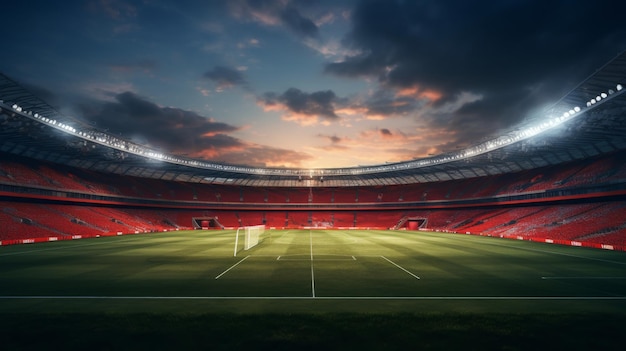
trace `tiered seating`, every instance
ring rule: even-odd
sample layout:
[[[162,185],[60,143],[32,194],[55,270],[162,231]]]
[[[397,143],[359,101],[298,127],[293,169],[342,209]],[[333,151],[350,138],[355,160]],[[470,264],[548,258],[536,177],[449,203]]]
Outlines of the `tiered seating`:
[[[410,202],[421,201],[424,191],[424,184],[411,184],[413,185],[408,185],[402,186],[402,198],[404,202]]]
[[[503,207],[496,203],[477,209],[431,207],[425,210],[380,210],[379,204],[405,204],[409,202],[424,202],[415,206],[433,205],[427,201],[440,201],[477,198],[610,182],[626,181],[626,166],[621,153],[608,157],[580,161],[566,166],[562,165],[498,176],[385,187],[351,187],[329,188],[323,187],[269,188],[208,184],[195,184],[103,174],[8,157],[0,162],[0,183],[68,190],[84,193],[122,196],[136,199],[139,207],[142,199],[158,199],[171,201],[172,209],[166,203],[157,208],[96,207],[92,206],[28,203],[3,199],[4,210],[1,214],[0,238],[98,233],[134,232],[164,230],[191,226],[191,218],[217,216],[220,223],[228,227],[266,223],[275,227],[300,227],[305,226],[332,227],[393,227],[403,215],[428,218],[427,227],[450,231],[572,240],[623,242],[625,225],[623,215],[626,205],[622,199],[586,204],[551,204],[522,207]],[[186,202],[194,201],[211,210],[181,210],[176,201]],[[280,209],[260,210],[265,205],[285,205]],[[350,210],[332,210],[334,205],[350,205]],[[232,209],[212,210],[229,202]],[[237,204],[255,204],[255,211]],[[299,204],[314,205],[293,209],[288,206]],[[356,206],[364,207],[355,211]]]
[[[225,186],[215,187],[215,198],[219,202],[241,202],[242,198],[241,191],[239,187]]]
[[[265,203],[267,198],[266,193],[263,189],[259,188],[248,187],[244,189],[242,187],[242,198],[244,202],[251,203]]]
[[[312,191],[312,189],[308,188],[296,188],[294,189],[290,189],[287,191],[288,201],[290,203],[307,203],[312,202],[313,198]]]
[[[267,211],[265,214],[266,224],[267,226],[281,228],[286,226],[286,220],[287,216],[285,211]]]
[[[405,201],[404,199],[405,187],[403,186],[389,186],[384,188],[384,191],[382,191],[382,195],[383,195],[380,200],[380,201],[387,202],[400,202]]]
[[[355,225],[355,215],[354,211],[334,211],[333,216],[334,222],[333,220],[334,227],[354,227]]]
[[[36,171],[32,169],[27,165],[14,162],[10,160],[0,163],[0,167],[2,167],[3,172],[2,172],[5,176],[3,178],[8,180],[8,182],[22,185],[41,186],[49,186],[49,182],[47,182],[45,178],[41,177]]]
[[[446,181],[448,182],[434,183],[428,183],[427,187],[425,188],[423,193],[421,194],[420,201],[435,200],[445,200],[449,198],[449,194],[450,190],[454,185],[457,181]]]
[[[237,212],[233,211],[210,211],[209,216],[213,217],[217,217],[218,222],[226,227],[237,227],[241,226],[240,220]]]
[[[248,226],[259,225],[264,223],[263,213],[260,211],[240,211],[239,213],[239,217],[241,221],[241,226]]]
[[[176,228],[185,229],[192,228],[192,217],[200,217],[204,215],[200,212],[187,211],[183,212],[179,211],[173,212],[173,211],[134,209],[126,209],[124,212],[136,219],[135,226],[139,227],[143,227],[148,231],[160,231],[178,229]]]
[[[336,188],[334,194],[334,202],[337,203],[355,203],[356,201],[356,189],[354,188]]]
[[[316,227],[333,227],[334,225],[334,219],[332,211],[314,211],[312,214],[312,219],[311,226]]]
[[[309,221],[309,211],[289,211],[288,216],[288,227],[300,227],[311,226],[311,223]]]
[[[35,223],[24,222],[24,218],[30,219],[26,216],[24,216],[12,207],[10,207],[12,203],[0,203],[3,207],[3,209],[0,213],[0,225],[2,229],[0,231],[0,241],[7,240],[14,240],[30,238],[45,237],[60,235],[57,231],[39,226]],[[32,213],[28,216],[34,217]]]
[[[358,202],[363,203],[381,202],[384,196],[384,192],[382,188],[377,187],[375,188],[366,187],[362,187],[357,189],[357,194]]]
[[[334,189],[322,188],[315,188],[317,189],[313,189],[313,193],[312,200],[313,203],[324,203],[328,204],[333,203],[334,199]]]
[[[361,211],[357,213],[357,221],[356,225],[359,227],[376,227],[393,228],[396,224],[401,218],[402,214],[397,211]]]
[[[25,203],[9,203],[6,207],[13,209],[15,214],[23,218],[27,218],[33,221],[31,225],[45,229],[55,235],[67,235],[80,234],[85,232],[85,227],[82,225],[72,221],[74,218],[70,215],[65,214],[59,211],[58,205],[44,205]],[[92,232],[89,228],[86,232]]]
[[[281,188],[268,188],[266,190],[267,202],[270,203],[286,203],[287,201],[287,192],[285,189]]]

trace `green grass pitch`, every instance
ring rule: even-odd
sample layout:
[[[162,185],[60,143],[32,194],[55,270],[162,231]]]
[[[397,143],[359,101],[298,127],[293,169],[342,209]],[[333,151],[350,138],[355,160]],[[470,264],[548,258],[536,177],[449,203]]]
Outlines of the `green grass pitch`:
[[[401,348],[408,342],[417,342],[423,350],[462,347],[466,349],[538,349],[552,347],[622,349],[618,338],[626,329],[626,257],[625,253],[475,236],[424,232],[340,230],[267,230],[260,245],[233,255],[235,231],[202,231],[197,230],[0,247],[0,337],[10,349],[37,349],[45,345],[58,345],[60,349],[80,349],[88,345],[93,349],[166,349],[183,345],[182,349],[227,349],[259,345],[277,349],[304,349],[356,347],[360,349]],[[73,338],[60,337],[68,327],[72,329]],[[35,330],[46,338],[28,338]],[[466,343],[474,339],[474,348]]]

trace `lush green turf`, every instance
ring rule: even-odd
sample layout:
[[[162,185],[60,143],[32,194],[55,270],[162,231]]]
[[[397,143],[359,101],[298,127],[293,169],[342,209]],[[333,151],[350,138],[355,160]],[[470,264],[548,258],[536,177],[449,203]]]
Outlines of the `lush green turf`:
[[[410,341],[425,349],[467,348],[472,349],[538,349],[559,346],[551,341],[561,339],[569,349],[600,344],[607,348],[621,349],[618,338],[626,329],[626,253],[472,236],[435,233],[391,231],[288,230],[270,231],[261,245],[233,256],[234,231],[196,231],[124,236],[31,245],[0,247],[0,337],[13,349],[39,349],[47,342],[60,348],[133,349],[144,346],[164,350],[183,342],[183,349],[204,349],[214,339],[213,348],[227,349],[256,343],[282,349],[315,347],[337,349],[351,345],[364,349],[403,347]],[[46,338],[29,338],[30,332],[48,330]],[[56,336],[66,328],[73,330],[71,339]],[[108,344],[101,339],[108,334]]]

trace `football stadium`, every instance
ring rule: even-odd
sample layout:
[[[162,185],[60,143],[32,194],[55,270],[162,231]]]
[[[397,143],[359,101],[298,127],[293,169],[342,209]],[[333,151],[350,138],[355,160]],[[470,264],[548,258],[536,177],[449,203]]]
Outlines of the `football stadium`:
[[[0,74],[0,304],[2,349],[219,349],[448,349],[487,350],[552,349],[622,350],[626,328],[626,201],[626,51],[593,72],[546,111],[491,139],[479,140],[469,147],[421,158],[368,166],[325,168],[258,167],[209,161],[167,153],[69,118],[10,76]]]
[[[67,348],[126,349],[149,345],[155,349],[267,347],[278,349],[358,346],[364,349],[381,349],[411,343],[427,348],[524,349],[539,344],[548,348],[618,349],[626,323],[626,136],[626,99],[622,83],[626,82],[626,53],[620,54],[554,104],[545,120],[532,120],[507,133],[459,151],[403,162],[365,167],[317,169],[259,168],[209,162],[166,154],[98,130],[67,121],[54,108],[5,75],[1,77],[0,251],[0,305],[3,340],[8,349],[62,345]]]

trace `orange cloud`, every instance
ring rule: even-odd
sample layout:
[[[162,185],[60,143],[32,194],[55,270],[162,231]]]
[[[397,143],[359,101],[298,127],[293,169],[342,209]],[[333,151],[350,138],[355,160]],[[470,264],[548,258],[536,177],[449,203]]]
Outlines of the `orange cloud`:
[[[428,89],[422,89],[417,86],[410,86],[412,87],[407,87],[397,90],[397,96],[402,97],[412,97],[418,99],[426,99],[432,102],[439,100],[443,95],[442,93],[434,90]]]

